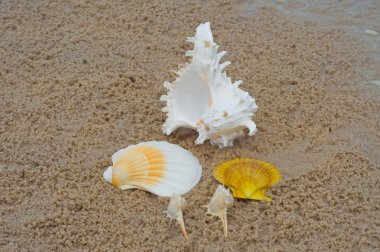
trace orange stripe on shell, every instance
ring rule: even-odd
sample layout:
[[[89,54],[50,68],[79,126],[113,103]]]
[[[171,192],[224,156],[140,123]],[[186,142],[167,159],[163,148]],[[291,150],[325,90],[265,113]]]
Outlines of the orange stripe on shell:
[[[153,186],[157,184],[162,180],[165,175],[165,157],[163,153],[160,149],[154,147],[148,146],[138,146],[121,154],[113,165],[112,184],[118,187],[123,185],[148,186]]]

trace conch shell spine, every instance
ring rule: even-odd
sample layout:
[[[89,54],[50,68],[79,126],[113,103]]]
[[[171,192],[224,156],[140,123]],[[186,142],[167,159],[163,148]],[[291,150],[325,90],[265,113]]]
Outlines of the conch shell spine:
[[[168,208],[165,212],[166,213],[168,218],[172,219],[176,219],[179,223],[183,234],[186,240],[190,239],[189,238],[186,230],[185,227],[182,210],[186,206],[186,202],[184,198],[183,198],[179,195],[175,193],[171,197]]]
[[[213,216],[216,216],[220,218],[222,222],[224,231],[224,236],[228,238],[228,234],[227,213],[227,207],[232,205],[234,201],[233,197],[228,189],[221,185],[219,185],[212,197],[209,204],[204,207],[207,207],[207,214],[209,214]]]

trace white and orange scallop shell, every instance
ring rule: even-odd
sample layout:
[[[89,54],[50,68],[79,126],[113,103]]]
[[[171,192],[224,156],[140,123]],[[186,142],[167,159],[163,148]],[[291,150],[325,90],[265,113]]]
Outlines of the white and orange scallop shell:
[[[133,188],[139,188],[150,192],[159,196],[170,197],[174,194],[181,195],[191,190],[199,181],[201,177],[202,168],[198,160],[192,153],[177,145],[162,141],[163,142],[150,141],[152,142],[143,142],[136,145],[132,145],[120,150],[113,154],[112,159],[113,165],[107,168],[103,175],[104,179],[108,182],[123,190]]]
[[[251,119],[257,109],[256,101],[246,92],[238,88],[242,81],[231,82],[231,79],[223,69],[231,63],[229,62],[220,63],[221,58],[227,53],[224,51],[218,53],[218,46],[213,40],[209,22],[197,26],[195,37],[188,38],[188,42],[195,44],[194,49],[186,52],[186,56],[192,57],[191,62],[184,65],[180,65],[178,71],[173,71],[173,74],[176,79],[173,83],[165,82],[164,85],[168,90],[167,95],[162,95],[161,100],[166,101],[166,107],[162,110],[167,113],[168,118],[163,126],[163,133],[169,135],[179,127],[191,128],[197,130],[199,135],[195,142],[197,144],[202,144],[205,140],[209,139],[212,144],[221,147],[232,146],[235,138],[244,134],[243,130],[248,127],[250,136],[256,133],[256,125]]]

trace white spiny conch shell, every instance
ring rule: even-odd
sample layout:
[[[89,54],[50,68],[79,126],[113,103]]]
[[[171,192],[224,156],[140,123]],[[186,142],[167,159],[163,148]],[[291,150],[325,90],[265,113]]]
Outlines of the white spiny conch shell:
[[[187,241],[188,239],[188,235],[185,226],[183,218],[183,214],[182,209],[184,209],[186,205],[186,202],[184,198],[183,198],[179,195],[175,193],[171,197],[168,208],[166,212],[168,218],[172,219],[176,219],[179,223],[184,236]]]
[[[105,180],[123,190],[133,188],[139,188],[150,192],[159,196],[170,197],[175,193],[181,195],[191,190],[199,181],[201,177],[202,169],[197,158],[190,152],[177,145],[166,142],[158,142],[153,141],[149,142],[143,142],[136,145],[132,145],[120,150],[113,154],[112,159],[113,165],[107,168],[103,175]]]
[[[224,229],[224,236],[227,237],[228,235],[227,214],[227,207],[232,205],[234,201],[234,199],[229,190],[224,187],[225,186],[219,185],[217,189],[214,193],[209,204],[205,207],[207,207],[207,214],[211,214],[212,216],[216,216],[220,218],[222,221]]]
[[[195,142],[197,144],[202,144],[205,140],[210,139],[211,143],[220,147],[232,146],[235,138],[244,134],[243,129],[248,127],[250,136],[256,132],[256,125],[251,119],[257,108],[255,101],[249,94],[238,87],[243,81],[231,82],[231,78],[227,77],[224,68],[230,64],[230,62],[225,62],[220,65],[220,60],[227,53],[224,51],[217,53],[218,46],[213,40],[209,22],[197,26],[195,37],[188,38],[188,42],[194,43],[194,50],[186,52],[186,56],[192,57],[191,62],[185,65],[180,65],[178,71],[173,71],[173,75],[176,79],[173,83],[165,82],[164,85],[168,90],[168,94],[161,97],[161,100],[168,102],[163,110],[169,116],[163,126],[163,133],[169,135],[178,128],[182,127],[194,129],[198,131],[199,135]]]

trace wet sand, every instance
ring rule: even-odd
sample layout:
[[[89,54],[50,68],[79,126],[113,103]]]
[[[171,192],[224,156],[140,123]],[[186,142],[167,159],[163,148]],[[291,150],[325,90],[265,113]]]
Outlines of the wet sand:
[[[143,1],[65,1],[60,3],[33,1],[0,1],[0,107],[0,251],[254,251],[376,251],[380,245],[380,172],[380,87],[364,83],[363,73],[371,63],[366,56],[370,49],[358,38],[338,28],[293,18],[272,7],[262,6],[251,14],[242,1],[190,2],[165,1],[154,3]],[[185,41],[186,37],[193,36],[197,25],[210,20],[215,41],[228,53],[224,60],[233,62],[226,70],[233,80],[243,79],[242,88],[255,98],[259,108],[254,117],[258,130],[257,135],[236,140],[233,148],[218,149],[206,143],[197,147],[194,143],[197,136],[195,131],[180,130],[169,136],[164,136],[160,129],[167,116],[161,110],[164,105],[158,98],[167,91],[163,86],[164,80],[173,81],[169,71],[188,60],[183,54],[191,47]],[[150,140],[163,140],[183,146],[198,157],[203,167],[203,176],[198,186],[184,196],[188,204],[184,217],[190,240],[185,241],[176,222],[170,222],[163,213],[169,201],[140,190],[122,191],[103,181],[102,173],[111,163],[111,154],[131,144]],[[220,220],[205,215],[205,205],[218,185],[212,176],[212,170],[218,163],[235,157],[252,157],[266,160],[276,165],[284,176],[283,181],[268,192],[273,199],[271,203],[237,200],[228,213],[229,237],[225,240]]]

